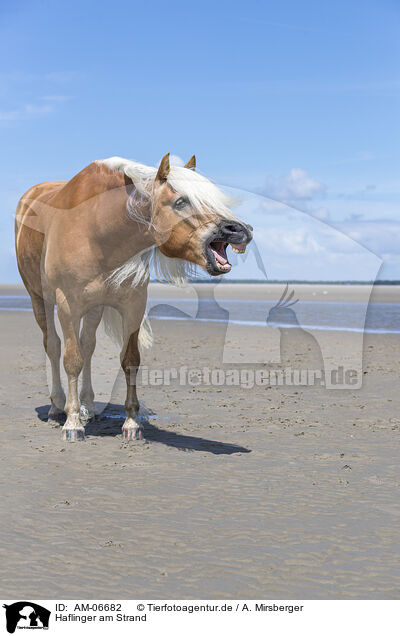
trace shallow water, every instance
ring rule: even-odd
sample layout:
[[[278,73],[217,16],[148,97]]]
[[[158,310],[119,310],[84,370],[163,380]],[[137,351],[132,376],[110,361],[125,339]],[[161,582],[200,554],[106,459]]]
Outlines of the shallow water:
[[[149,299],[149,307],[150,317],[159,320],[197,320],[201,322],[227,322],[251,326],[265,326],[268,317],[268,325],[272,327],[313,329],[317,330],[377,333],[400,333],[400,312],[398,303],[370,303],[367,308],[363,302],[342,302],[300,301],[291,308],[282,310],[276,308],[276,302],[240,299],[234,300],[225,300],[220,303],[210,298],[200,298],[198,302],[190,299],[160,297]],[[0,295],[0,311],[32,311],[29,295]]]

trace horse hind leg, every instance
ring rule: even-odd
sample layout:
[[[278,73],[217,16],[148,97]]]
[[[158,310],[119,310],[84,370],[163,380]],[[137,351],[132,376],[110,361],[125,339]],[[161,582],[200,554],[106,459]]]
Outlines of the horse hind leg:
[[[45,302],[43,298],[37,294],[31,292],[31,300],[35,318],[43,333],[43,345],[51,364],[51,375],[52,375],[50,396],[51,406],[48,415],[49,420],[57,420],[64,412],[65,401],[66,397],[61,382],[60,371],[61,341],[56,331],[54,319],[54,305],[50,303]]]
[[[96,344],[96,331],[101,319],[103,312],[103,307],[96,307],[88,311],[83,319],[80,337],[80,346],[83,358],[82,381],[82,385],[80,395],[80,403],[81,401],[80,414],[81,420],[90,420],[95,416],[94,399],[94,394],[91,377],[91,362]]]
[[[78,378],[83,366],[83,359],[80,348],[79,339],[79,334],[80,316],[72,313],[67,299],[61,290],[57,290],[57,307],[58,315],[63,332],[64,342],[64,366],[68,379],[68,391],[65,409],[67,415],[67,419],[63,427],[63,439],[67,441],[79,441],[85,439],[85,434],[84,423],[80,418],[80,406],[78,396]]]

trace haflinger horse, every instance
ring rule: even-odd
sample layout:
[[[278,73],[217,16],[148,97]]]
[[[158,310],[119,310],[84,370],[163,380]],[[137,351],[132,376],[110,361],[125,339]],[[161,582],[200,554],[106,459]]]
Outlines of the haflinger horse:
[[[236,218],[229,208],[231,201],[209,180],[195,171],[195,156],[183,167],[170,165],[168,153],[162,159],[158,169],[118,157],[94,161],[69,181],[52,181],[33,186],[19,201],[16,217],[16,249],[19,271],[31,298],[35,317],[43,333],[44,347],[51,363],[52,377],[50,419],[56,419],[65,411],[67,417],[63,429],[63,439],[73,441],[84,439],[85,424],[94,416],[94,395],[91,379],[91,360],[96,342],[96,330],[103,316],[107,331],[120,339],[121,347],[121,365],[125,373],[127,388],[125,407],[126,418],[122,428],[123,440],[143,439],[143,430],[136,391],[136,375],[140,362],[140,347],[149,343],[149,330],[144,319],[151,266],[159,279],[175,283],[183,281],[193,266],[199,265],[212,276],[224,274],[232,269],[225,252],[229,243],[237,252],[243,252],[252,237],[252,228]],[[55,328],[54,311],[55,305],[64,337],[64,366],[68,380],[67,400],[62,387],[60,373],[61,342]],[[82,385],[78,399],[78,377],[82,371]]]

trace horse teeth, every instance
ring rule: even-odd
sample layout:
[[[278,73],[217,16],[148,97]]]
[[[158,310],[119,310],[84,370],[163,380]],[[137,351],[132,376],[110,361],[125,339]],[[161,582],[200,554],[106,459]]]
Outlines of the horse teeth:
[[[243,249],[241,250],[233,247],[232,250],[233,248],[233,252],[240,254],[241,254],[245,253],[245,249]]]

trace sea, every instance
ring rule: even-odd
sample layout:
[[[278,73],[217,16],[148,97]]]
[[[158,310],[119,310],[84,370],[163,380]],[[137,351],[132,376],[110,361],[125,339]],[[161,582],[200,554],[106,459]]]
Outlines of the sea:
[[[400,334],[400,303],[376,302],[368,304],[364,302],[306,301],[300,301],[288,307],[277,306],[276,301],[264,301],[241,299],[217,301],[210,298],[201,298],[195,302],[191,299],[157,297],[149,299],[148,312],[150,319],[161,320],[212,322],[228,322],[249,327],[266,325],[283,329],[299,328],[311,330],[354,332],[362,332],[378,334]],[[16,311],[31,312],[32,308],[29,294],[0,294],[0,311]]]

